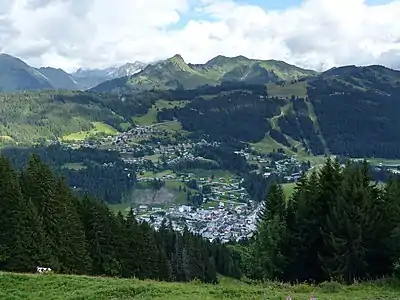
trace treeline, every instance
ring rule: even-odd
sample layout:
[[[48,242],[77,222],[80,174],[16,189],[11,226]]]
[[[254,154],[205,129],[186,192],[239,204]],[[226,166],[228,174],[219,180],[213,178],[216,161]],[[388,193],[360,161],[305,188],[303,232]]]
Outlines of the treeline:
[[[73,189],[74,193],[83,196],[86,192],[108,203],[120,203],[121,199],[133,189],[136,183],[136,172],[132,166],[123,162],[118,152],[98,149],[86,148],[73,149],[56,144],[46,147],[20,148],[6,148],[2,150],[2,154],[6,156],[11,161],[14,168],[20,170],[28,163],[30,155],[34,154],[38,155],[45,164],[50,166],[57,175],[65,177],[69,187]]]
[[[304,177],[299,181],[291,198],[286,203],[282,187],[276,184],[272,185],[259,213],[257,231],[249,249],[249,256],[246,262],[246,271],[250,277],[260,279],[271,279],[295,282],[311,281],[318,282],[333,280],[351,283],[357,280],[368,280],[392,275],[395,270],[400,270],[400,180],[392,178],[383,189],[371,183],[368,164],[348,164],[343,168],[338,161],[327,160],[325,166],[319,171]]]
[[[43,163],[37,155],[32,155],[27,165],[20,173],[16,173],[9,162],[4,156],[0,156],[0,270],[19,272],[35,272],[37,266],[49,267],[56,272],[63,273],[145,278],[169,281],[189,281],[195,279],[210,283],[217,283],[217,273],[237,277],[241,276],[238,264],[233,258],[227,247],[216,242],[211,243],[185,229],[180,233],[172,229],[171,223],[164,221],[158,231],[154,231],[147,223],[139,223],[131,211],[126,217],[121,214],[115,215],[102,202],[92,199],[86,195],[82,198],[74,196],[63,178],[56,178],[48,166]]]

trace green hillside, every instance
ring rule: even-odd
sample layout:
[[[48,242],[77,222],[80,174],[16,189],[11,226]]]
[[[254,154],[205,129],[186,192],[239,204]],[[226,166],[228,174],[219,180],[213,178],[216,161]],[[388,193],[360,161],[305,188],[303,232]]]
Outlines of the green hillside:
[[[0,135],[2,144],[30,145],[50,140],[64,139],[69,140],[81,140],[90,136],[102,135],[112,135],[133,126],[131,116],[146,113],[151,104],[147,103],[148,99],[137,99],[133,96],[125,96],[125,102],[121,102],[116,94],[100,95],[85,92],[63,91],[30,91],[30,92],[7,94],[0,94]]]
[[[152,281],[142,281],[131,279],[120,279],[80,276],[52,275],[33,275],[0,273],[0,299],[26,299],[37,300],[45,298],[51,300],[83,299],[88,300],[130,299],[167,300],[184,300],[188,299],[199,300],[225,299],[250,300],[286,299],[289,295],[294,299],[308,299],[312,296],[322,300],[337,300],[347,299],[355,300],[378,299],[396,299],[400,292],[399,287],[377,283],[355,284],[351,286],[344,286],[334,283],[326,283],[319,286],[311,286],[303,284],[290,286],[292,285],[275,283],[255,284],[250,285],[242,282],[223,279],[220,285],[210,285],[194,283],[168,283]]]
[[[243,56],[231,57],[218,56],[203,64],[187,64],[179,54],[173,57],[155,64],[147,66],[143,71],[132,76],[104,83],[92,89],[98,91],[146,89],[156,88],[157,89],[174,89],[178,88],[191,89],[204,85],[217,85],[223,82],[231,81],[236,82],[244,82],[252,84],[262,84],[279,82],[285,80],[296,80],[303,77],[313,76],[318,74],[314,71],[302,69],[284,62],[271,60],[264,61],[260,60],[250,59]]]

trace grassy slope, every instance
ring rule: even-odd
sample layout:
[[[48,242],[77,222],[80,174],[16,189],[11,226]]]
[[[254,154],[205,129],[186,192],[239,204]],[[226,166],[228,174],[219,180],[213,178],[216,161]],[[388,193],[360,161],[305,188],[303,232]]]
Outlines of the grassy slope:
[[[50,300],[73,299],[97,300],[108,299],[133,299],[154,300],[158,299],[169,300],[183,300],[190,299],[194,300],[231,299],[255,300],[284,299],[289,295],[294,299],[309,299],[312,295],[319,299],[341,300],[346,299],[358,300],[377,299],[399,299],[400,289],[393,286],[373,284],[356,284],[352,286],[346,287],[331,283],[316,287],[302,284],[293,286],[282,284],[268,283],[270,284],[249,285],[241,282],[223,278],[218,286],[195,283],[166,283],[151,281],[142,281],[130,279],[119,279],[79,276],[45,275],[33,275],[1,273],[0,278],[0,299],[26,299],[37,300],[46,299]]]
[[[157,114],[158,110],[162,110],[164,108],[172,108],[175,106],[181,107],[185,105],[188,101],[182,101],[176,102],[178,101],[171,102],[163,100],[159,100],[152,107],[145,115],[133,118],[133,120],[136,124],[141,125],[149,125],[157,123]]]
[[[267,84],[267,87],[269,95],[272,96],[282,98],[289,98],[293,95],[294,95],[301,98],[305,98],[307,95],[307,84],[304,80],[303,82],[299,82],[295,83],[292,84],[288,82],[283,86],[276,84],[273,83]]]
[[[105,122],[92,122],[93,128],[90,130],[86,131],[82,131],[63,136],[61,140],[70,141],[77,141],[84,140],[90,136],[95,135],[99,133],[103,133],[109,135],[115,135],[119,132],[116,129],[109,125],[104,123]]]
[[[123,122],[123,118],[108,108],[93,102],[82,94],[76,92],[60,91],[42,91],[40,92],[29,92],[9,94],[0,94],[0,106],[1,110],[0,119],[0,136],[7,137],[2,139],[2,141],[14,141],[19,144],[31,144],[41,139],[52,139],[64,137],[67,139],[83,139],[87,134],[103,132],[107,134],[112,134],[116,133],[115,129],[105,123],[107,120],[119,122]]]

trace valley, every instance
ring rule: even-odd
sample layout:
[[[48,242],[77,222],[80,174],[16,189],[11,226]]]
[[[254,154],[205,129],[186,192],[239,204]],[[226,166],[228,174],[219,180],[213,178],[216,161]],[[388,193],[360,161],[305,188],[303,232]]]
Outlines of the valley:
[[[324,0],[260,1],[240,0],[108,1],[0,0],[0,299],[97,300],[136,299],[263,300],[400,300],[400,33],[399,28],[400,0],[363,0],[341,1]]]
[[[371,170],[375,181],[384,181],[400,168],[396,161],[400,156],[397,140],[400,136],[396,124],[398,120],[396,112],[400,107],[400,72],[374,66],[364,68],[346,67],[335,69],[320,74],[275,61],[250,60],[244,57],[230,58],[219,56],[203,65],[186,64],[181,56],[177,55],[169,59],[147,66],[132,75],[106,81],[88,91],[46,90],[2,93],[0,97],[0,129],[3,152],[18,168],[27,163],[30,153],[36,153],[58,173],[66,177],[71,188],[79,195],[89,193],[104,200],[115,213],[128,214],[131,210],[140,221],[145,221],[157,230],[165,218],[170,219],[175,230],[182,233],[185,227],[209,240],[217,239],[225,243],[250,239],[255,229],[259,205],[267,195],[268,189],[274,182],[282,185],[286,198],[290,199],[297,182],[303,175],[318,169],[330,155],[338,157],[343,164],[348,159],[367,158],[372,163]],[[79,71],[81,75],[99,73]],[[53,73],[46,69],[49,76]]]
[[[376,66],[336,68],[320,74],[276,61],[251,60],[241,56],[231,58],[219,56],[202,65],[187,64],[179,54],[167,60],[147,65],[135,64],[143,69],[119,78],[106,81],[88,91],[45,90],[3,93],[0,97],[0,120],[1,146],[25,162],[32,148],[46,156],[70,154],[64,159],[52,158],[56,169],[69,178],[70,186],[78,193],[90,192],[105,200],[115,212],[127,213],[132,207],[138,216],[158,227],[164,215],[180,219],[178,210],[188,210],[187,205],[201,210],[194,217],[187,212],[186,222],[174,224],[182,230],[183,223],[207,234],[207,227],[200,227],[206,220],[238,216],[237,221],[226,226],[238,228],[232,234],[217,236],[225,240],[247,237],[252,230],[242,231],[241,224],[246,223],[252,228],[258,204],[265,196],[272,180],[284,185],[286,196],[290,197],[294,184],[301,175],[324,163],[327,155],[339,156],[343,162],[347,158],[368,158],[376,167],[381,161],[388,165],[400,157],[399,148],[395,141],[400,137],[395,125],[399,118],[393,113],[399,109],[400,72]],[[118,182],[113,193],[98,185],[99,178],[103,182]],[[100,70],[79,70],[80,75],[99,77]],[[100,160],[94,159],[85,152],[99,155]],[[12,58],[2,56],[10,63]],[[49,77],[53,72],[45,69]],[[107,153],[113,153],[110,160]],[[242,217],[250,219],[243,222]],[[193,219],[200,221],[192,224]]]

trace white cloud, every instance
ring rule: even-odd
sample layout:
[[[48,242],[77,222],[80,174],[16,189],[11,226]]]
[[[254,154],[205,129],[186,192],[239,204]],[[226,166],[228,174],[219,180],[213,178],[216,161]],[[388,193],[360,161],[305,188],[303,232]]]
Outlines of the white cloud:
[[[103,67],[116,63],[135,60],[150,61],[164,58],[179,53],[189,62],[201,63],[219,54],[230,56],[240,55],[265,59],[279,59],[310,68],[331,67],[335,65],[354,64],[384,64],[391,67],[400,68],[400,1],[396,0],[381,6],[368,6],[364,0],[306,0],[299,6],[280,11],[269,11],[254,5],[239,4],[233,0],[39,0],[0,0],[0,51],[15,55],[34,65],[49,65],[69,70],[79,67]],[[184,17],[189,18],[195,14],[202,16],[202,20],[198,18],[191,20],[181,29],[174,25]]]

